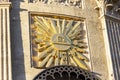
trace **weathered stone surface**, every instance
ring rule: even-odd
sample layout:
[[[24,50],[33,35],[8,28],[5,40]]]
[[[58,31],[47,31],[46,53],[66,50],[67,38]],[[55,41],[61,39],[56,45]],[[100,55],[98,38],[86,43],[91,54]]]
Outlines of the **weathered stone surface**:
[[[85,23],[87,28],[88,34],[88,38],[90,50],[89,50],[91,66],[91,71],[97,74],[103,80],[108,80],[108,70],[105,50],[104,43],[103,35],[100,21],[98,20],[99,14],[98,16],[98,11],[94,10],[94,7],[96,7],[96,2],[92,0],[93,1],[87,0],[83,0],[83,7],[81,8],[71,7],[67,6],[50,4],[36,3],[28,3],[28,0],[10,0],[12,1],[11,18],[11,44],[12,50],[12,64],[13,80],[32,80],[42,69],[31,68],[31,63],[30,42],[30,33],[29,24],[30,17],[29,19],[30,14],[35,13],[37,14],[42,13],[48,13],[60,14],[64,15],[75,16],[80,17],[85,19]]]
[[[10,18],[9,13],[9,8],[11,3],[9,2],[5,2],[5,1],[1,3],[0,4],[0,80],[11,80],[12,79],[11,66],[11,52],[10,37],[10,24],[9,21],[10,23],[9,16]]]

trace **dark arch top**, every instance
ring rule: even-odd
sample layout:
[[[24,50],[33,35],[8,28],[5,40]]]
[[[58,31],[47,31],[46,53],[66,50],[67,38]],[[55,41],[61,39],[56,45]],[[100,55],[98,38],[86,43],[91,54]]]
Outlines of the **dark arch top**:
[[[92,73],[88,71],[82,69],[74,66],[68,66],[64,65],[66,66],[58,66],[52,67],[43,71],[36,76],[33,80],[102,80],[96,76]]]

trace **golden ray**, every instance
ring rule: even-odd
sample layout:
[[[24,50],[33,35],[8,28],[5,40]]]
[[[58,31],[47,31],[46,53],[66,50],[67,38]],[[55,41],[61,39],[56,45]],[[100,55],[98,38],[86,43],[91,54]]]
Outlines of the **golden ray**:
[[[52,65],[53,61],[54,61],[54,57],[56,53],[57,52],[53,50],[50,54],[52,55],[49,61],[47,62],[46,67],[50,67],[48,66]]]
[[[50,42],[45,42],[46,45],[52,45],[52,43]]]
[[[83,52],[82,52],[75,50],[79,53],[82,54],[88,54],[88,51],[86,50]]]
[[[48,54],[46,58],[39,64],[39,67],[41,67],[45,66],[46,62],[47,63],[51,56],[51,54]]]
[[[71,44],[76,45],[78,44],[78,40],[73,40],[73,43]]]
[[[78,66],[77,65],[71,56],[72,55],[69,56],[70,60],[70,64],[74,66]]]
[[[40,43],[44,43],[42,39],[36,38],[32,40],[36,41],[34,42]]]
[[[89,69],[87,65],[83,60],[79,59],[75,56],[73,56],[74,61],[76,62],[78,66],[84,69],[88,70]]]
[[[49,25],[45,25],[48,24],[46,20],[42,17],[36,16],[35,18],[37,22],[40,22],[38,23],[42,25],[44,29],[48,30],[49,29]]]
[[[59,65],[59,58],[57,56],[55,59],[55,66]]]
[[[34,26],[38,28],[34,29],[38,32],[45,33],[47,31],[45,29],[41,27],[41,26],[37,21],[36,23],[35,21]]]
[[[78,35],[73,35],[80,38],[85,38],[87,36],[80,34]]]
[[[46,17],[41,17],[41,18],[43,22],[46,26],[49,30],[50,28],[50,26],[49,22],[44,18]]]
[[[86,35],[82,35],[80,32],[84,30],[78,30],[80,29],[76,30],[72,33],[74,34],[69,35],[70,38],[75,37],[81,36],[85,36]]]
[[[68,53],[64,52],[59,53],[63,55],[59,58],[61,58],[60,63],[62,65],[66,65],[67,63],[67,54]]]
[[[79,31],[77,31],[72,34],[69,36],[70,38],[75,37],[79,37],[87,35],[85,34],[87,33],[83,30]]]
[[[57,33],[56,30],[54,22],[52,22],[52,19],[49,19],[50,23],[50,25],[54,33]]]
[[[60,24],[60,20],[58,18],[57,20],[57,26],[59,30],[58,34],[59,33],[62,33],[62,28]]]
[[[36,49],[37,51],[42,52],[46,49],[51,47],[51,44],[46,45],[48,44],[39,44],[37,48]],[[35,49],[35,48],[34,47],[34,49]]]
[[[53,29],[54,27],[55,32],[58,33],[59,31],[58,27],[56,25],[54,20],[51,20],[51,25]]]
[[[66,21],[67,20],[63,19],[62,24],[62,33],[63,33],[66,23]]]
[[[67,35],[69,32],[72,26],[73,22],[73,20],[69,21],[70,22],[66,25],[66,29],[67,28],[65,33],[63,34]]]
[[[50,33],[54,33],[53,29],[51,27],[50,21],[45,19],[45,17],[40,18],[42,19],[44,24],[45,24],[48,29],[48,30]]]
[[[38,56],[40,60],[46,57],[49,53],[45,51],[43,52],[38,52]]]
[[[44,40],[43,41],[47,43],[48,42],[50,42],[50,38],[46,37],[42,39]]]
[[[56,51],[55,63],[55,65],[59,65],[60,61],[59,58],[60,60],[59,51]]]
[[[78,43],[77,46],[81,48],[87,48],[89,46],[87,44],[83,43]]]
[[[63,61],[64,57],[61,57],[60,61],[60,65],[63,65]]]
[[[52,55],[54,58],[56,54],[56,50],[53,50]]]
[[[43,34],[48,33],[46,34],[50,36],[54,33],[50,31],[50,29],[47,30],[40,26],[42,25],[38,24],[37,24],[40,31],[43,30],[44,30],[45,33]]]
[[[37,34],[33,33],[35,34],[35,38],[33,39],[36,39],[36,43],[37,42],[42,39],[44,41],[49,41],[50,40],[50,36],[49,38],[48,35],[45,34],[44,36],[40,34]]]
[[[48,22],[43,18],[41,17],[43,21],[42,21],[36,17],[34,18],[36,22],[34,23],[38,23],[36,24],[40,26],[40,28],[41,28],[45,31],[48,33],[46,34],[51,33],[52,33],[49,27],[51,25],[49,24],[45,24]],[[44,25],[43,23],[44,21]]]
[[[53,46],[50,44],[45,44],[45,46],[43,46],[45,49],[50,48]]]
[[[80,59],[84,60],[89,61],[89,59],[87,57],[80,53],[76,52],[77,55],[75,56],[78,57]]]
[[[34,36],[47,37],[51,37],[45,34],[47,33],[44,31],[40,31],[42,30],[38,27],[35,29],[36,30],[31,33],[35,35]],[[35,24],[35,26],[36,26],[36,25]]]
[[[52,46],[48,47],[50,48],[46,48],[46,50],[49,54],[50,53],[54,50]]]
[[[42,27],[41,26],[40,24],[36,22],[34,25],[37,26],[36,32],[37,31],[39,31],[43,33],[44,34],[48,33],[46,34],[49,35],[50,35],[48,31]]]
[[[40,26],[40,28],[41,28],[46,31],[47,31],[47,28],[42,25],[44,24],[41,24],[41,21],[37,22],[39,21],[35,21],[34,24],[35,25],[36,24]],[[37,27],[36,25],[35,27]]]
[[[78,26],[79,28],[79,26],[81,22],[80,21],[76,23],[73,27],[68,34],[69,36],[75,31]]]
[[[75,48],[78,52],[83,53],[89,53],[85,50],[87,49],[79,48],[80,47],[76,48]]]
[[[60,65],[66,65],[67,63],[66,56],[62,56],[64,57],[61,57],[60,61]]]
[[[39,49],[43,47],[43,48],[47,48],[51,46],[50,44],[48,45],[44,42],[40,42],[39,45]]]
[[[83,54],[79,53],[74,49],[72,49],[71,52],[72,52],[71,55],[73,55],[79,58],[80,59],[88,61],[90,60],[85,56]]]
[[[76,30],[77,26],[78,28],[81,22],[79,20],[73,27],[71,31],[72,31]]]
[[[66,32],[67,27],[65,26],[64,25],[63,34],[67,33]],[[67,22],[66,23],[67,25]]]
[[[39,52],[38,57],[39,55],[40,60],[41,59],[45,57],[53,51],[53,48],[50,47],[45,50],[45,48],[41,50],[44,52]]]
[[[39,52],[41,52],[41,49],[46,47],[43,46],[47,45],[43,43],[39,43],[40,49],[39,47]]]
[[[70,38],[72,40],[81,40],[85,39],[85,36],[78,36]]]
[[[59,51],[59,58],[62,58],[63,56],[62,52]]]
[[[78,43],[82,43],[87,44],[87,41],[83,39],[84,40],[78,40],[77,39]]]
[[[78,42],[77,40],[74,40],[72,44],[77,47],[82,48],[87,48],[89,46],[87,44],[82,42]]]
[[[37,21],[40,26],[41,24],[41,26],[44,30],[48,30],[49,28],[44,24],[42,23],[44,22],[39,19],[37,18],[39,17],[35,17],[33,18],[36,23]]]
[[[32,43],[35,44],[40,44],[41,46],[46,44],[46,43],[50,41],[48,40],[46,40],[42,39],[44,40],[37,38],[33,38]],[[50,44],[50,43],[49,42],[49,44]]]
[[[54,58],[55,57],[51,57],[47,63],[46,66],[47,67],[51,66],[52,62],[53,64]]]
[[[41,52],[44,51],[44,47],[37,49],[39,48],[34,47],[33,50],[37,52]]]
[[[50,41],[50,37],[51,39],[50,35],[49,38],[47,35],[41,36],[43,35],[36,35],[36,37],[35,35],[36,39],[43,39],[43,41]]]
[[[40,42],[44,42],[42,40],[40,41],[41,40],[36,40],[36,39],[35,37],[32,41],[32,44],[36,44],[36,45],[40,43]]]
[[[44,35],[43,36],[42,32],[36,30],[31,33],[37,35],[38,35],[43,37]]]

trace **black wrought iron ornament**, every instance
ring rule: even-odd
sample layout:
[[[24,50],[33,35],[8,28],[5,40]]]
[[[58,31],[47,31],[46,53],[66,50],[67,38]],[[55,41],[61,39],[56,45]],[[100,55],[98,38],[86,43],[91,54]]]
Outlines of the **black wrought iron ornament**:
[[[92,73],[83,69],[77,67],[69,66],[65,65],[67,66],[63,65],[65,66],[56,66],[45,70],[38,74],[33,80],[102,80],[96,76]]]

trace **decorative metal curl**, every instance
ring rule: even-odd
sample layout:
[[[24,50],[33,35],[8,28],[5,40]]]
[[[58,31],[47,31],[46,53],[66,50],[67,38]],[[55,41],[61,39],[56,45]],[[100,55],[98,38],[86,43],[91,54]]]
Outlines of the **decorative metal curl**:
[[[77,67],[69,66],[65,65],[67,66],[63,65],[65,66],[56,66],[45,70],[38,74],[33,80],[101,80],[101,79],[97,77],[97,76],[90,72],[83,69]]]

